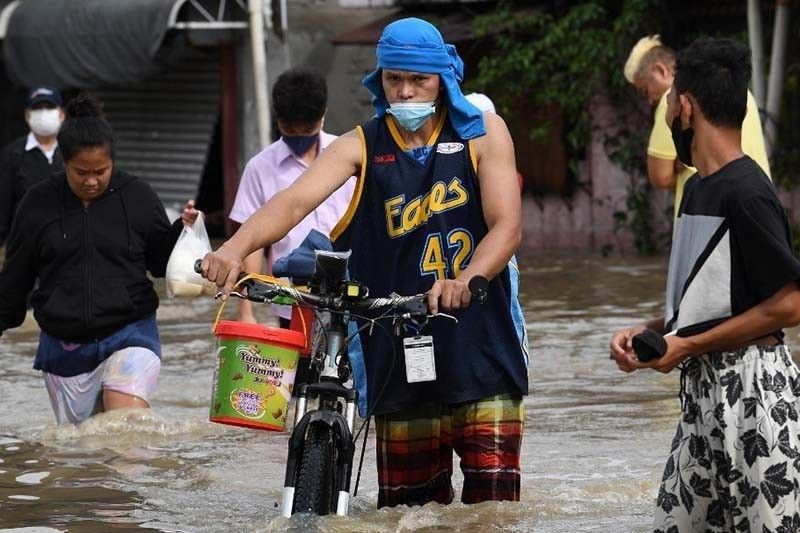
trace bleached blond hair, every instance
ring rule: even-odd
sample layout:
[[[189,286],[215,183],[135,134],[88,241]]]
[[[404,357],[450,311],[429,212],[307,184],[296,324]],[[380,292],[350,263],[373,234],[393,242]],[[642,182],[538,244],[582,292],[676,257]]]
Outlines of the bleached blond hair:
[[[624,68],[624,75],[628,82],[634,84],[634,78],[641,68],[643,59],[649,52],[655,48],[663,46],[660,40],[660,36],[658,34],[642,37],[632,49],[626,62]]]

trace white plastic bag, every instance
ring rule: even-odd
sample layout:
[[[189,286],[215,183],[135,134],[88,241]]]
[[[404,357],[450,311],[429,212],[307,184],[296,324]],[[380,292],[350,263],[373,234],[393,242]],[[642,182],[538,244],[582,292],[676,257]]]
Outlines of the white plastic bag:
[[[167,294],[171,297],[195,297],[204,293],[213,294],[216,289],[213,283],[208,282],[199,274],[194,271],[195,260],[202,258],[212,250],[204,222],[202,211],[191,227],[185,226],[174,247],[169,259],[166,270]]]

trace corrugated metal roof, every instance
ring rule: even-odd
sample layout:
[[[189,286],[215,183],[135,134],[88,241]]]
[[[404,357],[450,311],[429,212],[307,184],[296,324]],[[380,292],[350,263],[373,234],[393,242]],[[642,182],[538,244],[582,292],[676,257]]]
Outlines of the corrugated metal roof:
[[[105,111],[117,137],[115,161],[119,167],[148,181],[165,204],[182,203],[196,196],[199,183],[203,173],[219,111],[220,88],[218,51],[214,49],[193,56],[182,63],[179,68],[147,82],[99,90],[98,94],[105,104]]]

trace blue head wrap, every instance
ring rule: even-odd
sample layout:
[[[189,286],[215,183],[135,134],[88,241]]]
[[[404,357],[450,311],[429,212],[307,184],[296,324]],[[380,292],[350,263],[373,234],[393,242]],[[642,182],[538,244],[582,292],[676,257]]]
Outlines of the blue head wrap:
[[[417,18],[406,18],[393,22],[385,27],[377,45],[377,68],[363,79],[362,83],[373,95],[372,102],[376,110],[376,118],[384,117],[389,105],[383,90],[381,79],[381,72],[383,68],[406,71],[438,74],[444,86],[451,123],[461,138],[466,140],[482,136],[486,133],[482,112],[466,99],[460,88],[464,73],[464,65],[454,46],[445,43],[440,33],[432,24]]]

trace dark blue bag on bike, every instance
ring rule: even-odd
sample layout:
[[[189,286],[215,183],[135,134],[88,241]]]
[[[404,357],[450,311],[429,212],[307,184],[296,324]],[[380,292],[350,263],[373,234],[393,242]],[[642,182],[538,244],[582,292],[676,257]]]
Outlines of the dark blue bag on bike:
[[[273,265],[273,276],[278,277],[286,277],[294,279],[310,279],[314,273],[316,262],[315,250],[333,251],[332,245],[328,237],[319,231],[312,229],[299,247],[295,249],[286,256],[276,259]]]

